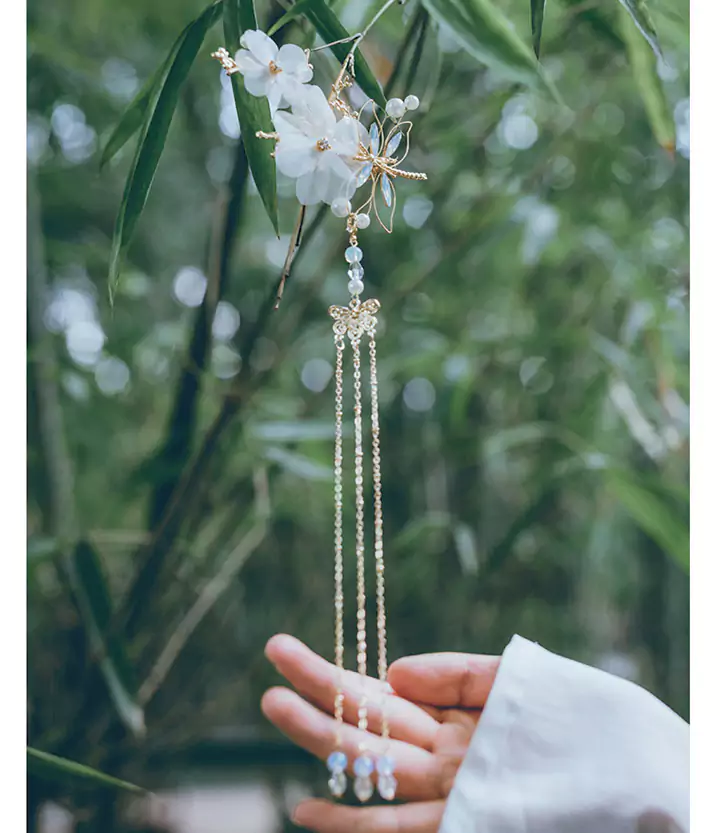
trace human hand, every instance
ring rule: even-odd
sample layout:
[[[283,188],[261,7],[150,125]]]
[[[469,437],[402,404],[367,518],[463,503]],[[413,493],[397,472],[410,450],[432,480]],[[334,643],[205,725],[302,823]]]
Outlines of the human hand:
[[[351,764],[362,740],[373,757],[388,753],[396,762],[397,796],[406,804],[362,807],[349,807],[316,798],[300,803],[292,816],[296,824],[320,833],[437,833],[446,802],[497,673],[500,657],[450,653],[405,657],[392,664],[387,677],[392,690],[385,699],[391,738],[388,749],[379,735],[381,723],[380,703],[383,692],[389,691],[377,679],[366,677],[364,682],[368,703],[369,733],[357,729],[358,708],[362,691],[362,678],[354,672],[344,671],[342,685],[345,696],[342,748]],[[291,636],[277,635],[268,642],[265,654],[281,674],[295,687],[296,691],[278,687],[267,691],[262,700],[263,713],[288,737],[324,761],[335,748],[336,726],[332,716],[336,691],[336,668]]]

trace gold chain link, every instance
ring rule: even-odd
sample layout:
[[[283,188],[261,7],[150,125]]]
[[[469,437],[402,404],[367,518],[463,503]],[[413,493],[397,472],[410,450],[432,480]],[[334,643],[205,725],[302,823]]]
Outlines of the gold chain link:
[[[335,559],[334,563],[335,611],[335,645],[336,691],[334,707],[336,726],[336,749],[341,745],[341,730],[343,722],[344,694],[342,686],[344,662],[343,591],[343,492],[342,473],[343,451],[342,435],[343,431],[343,357],[345,342],[342,336],[336,335],[335,402],[334,493],[335,516],[334,521],[334,541]]]
[[[376,346],[374,331],[370,331],[369,338],[371,409],[372,469],[374,500],[374,534],[376,581],[378,647],[378,676],[381,682],[385,683],[387,679],[387,647],[384,560],[382,498],[379,413]],[[383,693],[381,708],[382,738],[389,739],[389,733],[385,697]]]
[[[362,679],[367,676],[366,592],[365,587],[364,539],[363,453],[362,446],[362,397],[361,378],[360,335],[350,337],[353,353],[354,409],[355,470],[356,534],[357,592],[357,669]],[[366,731],[368,726],[367,713],[367,695],[363,684],[358,711],[358,728],[362,731]]]

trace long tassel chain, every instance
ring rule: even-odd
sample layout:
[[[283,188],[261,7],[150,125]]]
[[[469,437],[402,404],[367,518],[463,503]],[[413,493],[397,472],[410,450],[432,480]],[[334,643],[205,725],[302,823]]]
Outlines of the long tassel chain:
[[[335,503],[335,655],[337,674],[335,703],[336,749],[328,758],[330,792],[340,798],[347,788],[347,754],[342,750],[343,706],[343,547],[342,524],[343,519],[342,482],[343,355],[346,335],[352,350],[353,376],[353,416],[355,505],[355,541],[357,596],[357,668],[361,681],[357,726],[363,732],[368,732],[368,697],[365,682],[367,675],[367,597],[365,581],[365,544],[364,473],[361,347],[363,334],[368,336],[369,353],[371,456],[378,646],[378,677],[385,687],[387,678],[387,642],[379,413],[376,333],[379,302],[373,298],[363,302],[358,298],[364,287],[358,275],[362,253],[351,237],[351,246],[345,254],[351,265],[349,288],[352,296],[348,307],[332,306],[329,311],[334,321],[333,328],[336,346],[336,409],[334,473]],[[377,789],[382,799],[393,800],[397,789],[393,762],[389,755],[390,730],[386,705],[386,694],[382,693],[379,708],[380,714],[381,754],[375,759],[371,756],[366,741],[359,742],[353,763],[354,791],[360,801],[368,801],[374,792],[373,773],[377,771]]]

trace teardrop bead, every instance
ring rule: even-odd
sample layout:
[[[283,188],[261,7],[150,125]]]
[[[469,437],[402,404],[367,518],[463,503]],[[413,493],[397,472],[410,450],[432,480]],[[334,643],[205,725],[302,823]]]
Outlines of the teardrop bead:
[[[354,791],[357,798],[362,802],[367,802],[372,797],[374,789],[371,779],[368,777],[357,777],[354,782]]]

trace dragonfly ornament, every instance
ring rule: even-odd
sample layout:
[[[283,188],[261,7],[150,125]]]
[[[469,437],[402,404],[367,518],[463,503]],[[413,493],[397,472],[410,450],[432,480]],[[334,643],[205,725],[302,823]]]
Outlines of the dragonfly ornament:
[[[406,171],[400,167],[409,153],[409,139],[412,125],[410,121],[394,122],[385,136],[385,126],[388,120],[378,121],[377,114],[368,131],[369,141],[368,146],[361,144],[355,159],[361,166],[356,176],[356,187],[360,187],[371,179],[372,185],[370,196],[356,212],[361,212],[371,208],[381,226],[389,233],[392,232],[396,203],[396,193],[393,180],[397,178],[419,181],[428,180],[425,173]],[[378,209],[378,188],[385,206],[389,209],[389,220],[386,225]],[[404,148],[400,157],[396,156],[404,140]]]

